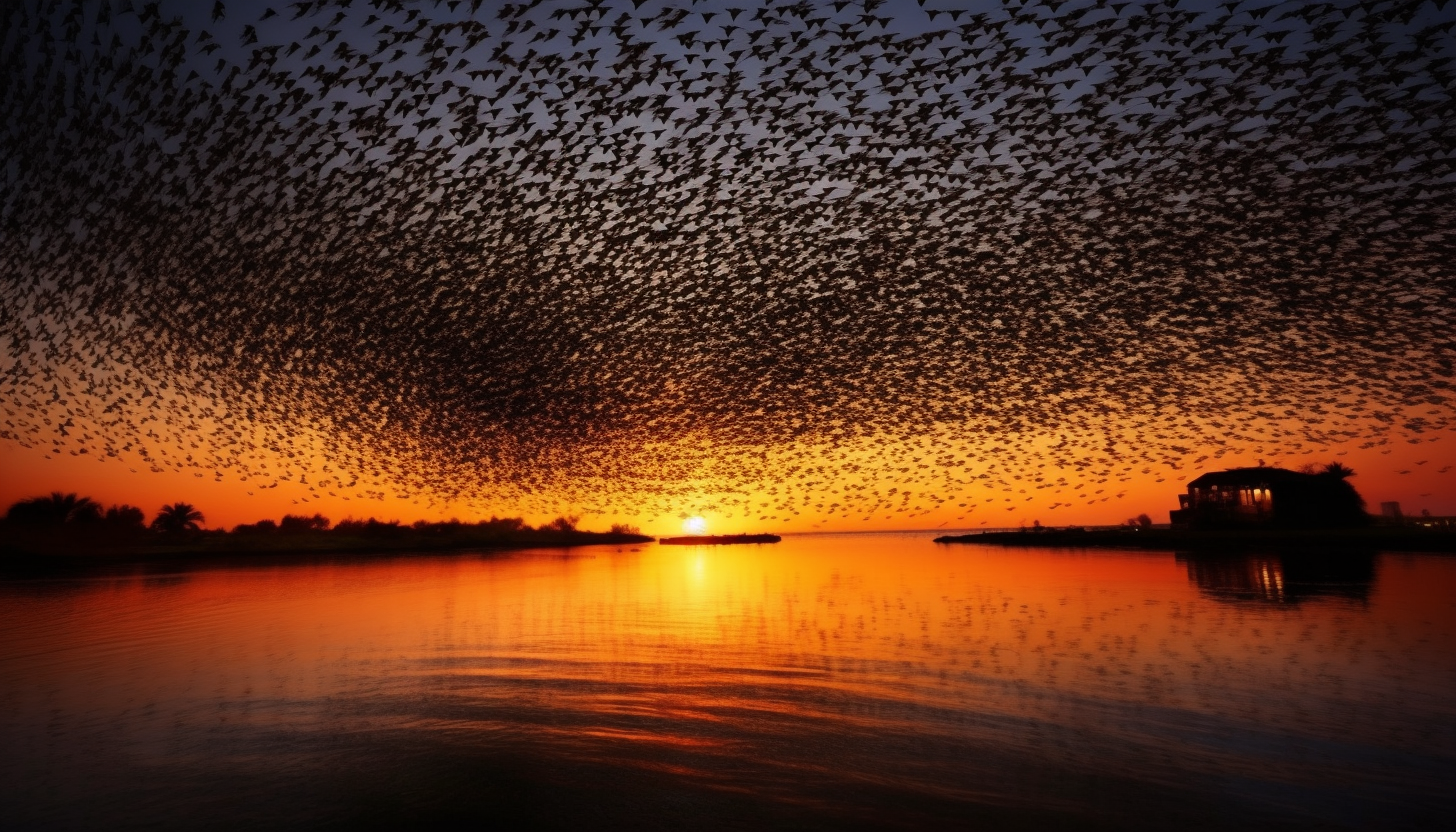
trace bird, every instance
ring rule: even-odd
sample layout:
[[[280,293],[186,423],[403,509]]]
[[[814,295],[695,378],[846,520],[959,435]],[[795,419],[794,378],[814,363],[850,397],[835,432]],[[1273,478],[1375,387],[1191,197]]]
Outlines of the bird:
[[[11,412],[0,437],[168,468],[299,483],[344,482],[357,495],[407,494],[476,510],[676,512],[688,503],[783,523],[814,502],[845,516],[904,517],[1043,499],[1055,508],[1121,498],[1106,486],[1246,452],[1281,458],[1323,445],[1442,435],[1452,429],[1453,240],[1453,94],[1443,83],[1456,7],[1427,8],[1418,27],[1396,21],[1390,4],[1334,1],[1256,11],[1281,29],[1261,31],[1233,7],[1192,10],[1161,0],[1114,5],[1037,0],[975,14],[846,3],[741,2],[735,8],[546,0],[506,4],[309,4],[204,13],[77,14],[57,28],[44,0],[17,0],[3,28],[4,181],[0,337],[12,356],[0,384]]]

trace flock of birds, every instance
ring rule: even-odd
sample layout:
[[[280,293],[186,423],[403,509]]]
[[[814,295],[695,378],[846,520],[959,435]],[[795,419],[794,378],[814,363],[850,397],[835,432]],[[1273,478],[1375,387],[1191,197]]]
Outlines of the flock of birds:
[[[635,0],[191,2],[167,0],[15,0],[0,7],[1,439],[270,486],[293,480],[319,493],[371,499],[405,495],[457,507],[628,512],[693,504],[753,518],[891,516],[1055,496],[1058,504],[1109,499],[1120,484],[1238,450],[1281,456],[1436,437],[1451,431],[1456,319],[1456,3],[1397,0],[1170,2],[1163,0],[831,0]]]

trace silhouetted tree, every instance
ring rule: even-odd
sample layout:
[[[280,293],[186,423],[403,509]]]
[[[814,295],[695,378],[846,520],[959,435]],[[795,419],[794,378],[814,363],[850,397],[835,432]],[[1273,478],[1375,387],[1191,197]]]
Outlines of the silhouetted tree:
[[[145,514],[141,509],[125,504],[111,506],[106,509],[102,521],[109,531],[121,533],[139,533],[146,530]]]
[[[278,529],[281,533],[294,534],[315,531],[326,531],[330,526],[330,520],[317,512],[314,516],[285,515],[278,524]]]
[[[1348,480],[1355,475],[1355,471],[1339,462],[1333,462],[1326,466],[1318,476],[1320,483],[1319,487],[1326,501],[1328,522],[1332,525],[1360,525],[1369,522],[1369,517],[1365,509],[1365,501]]]
[[[403,533],[403,529],[398,521],[382,522],[372,517],[367,520],[360,520],[352,518],[346,518],[333,527],[334,531],[339,534],[381,538],[391,538],[398,537]]]
[[[574,514],[570,516],[559,516],[541,528],[544,530],[559,532],[573,532],[577,530],[576,525],[580,518]]]
[[[40,526],[57,526],[87,524],[101,519],[101,506],[90,498],[80,497],[76,493],[65,494],[54,492],[48,496],[28,498],[17,502],[7,510],[6,520],[19,525]]]
[[[179,534],[198,531],[205,519],[203,514],[190,504],[182,502],[164,505],[152,522],[151,528],[166,534]]]
[[[1276,499],[1276,518],[1281,525],[1308,527],[1347,527],[1367,524],[1371,520],[1365,509],[1365,501],[1348,480],[1356,474],[1354,470],[1338,462],[1334,462],[1322,467],[1306,466],[1304,482],[1296,487],[1287,487],[1278,493]]]
[[[493,515],[488,521],[484,521],[476,525],[488,530],[502,532],[517,532],[528,528],[523,519],[519,517],[514,517],[500,518]]]

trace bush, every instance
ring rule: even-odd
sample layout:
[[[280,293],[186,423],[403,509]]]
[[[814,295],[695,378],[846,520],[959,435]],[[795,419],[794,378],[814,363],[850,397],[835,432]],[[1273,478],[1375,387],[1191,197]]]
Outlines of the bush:
[[[347,518],[334,526],[334,531],[339,534],[377,538],[396,537],[402,533],[403,529],[398,521],[383,522],[373,518],[362,520]]]
[[[233,529],[233,534],[244,535],[271,534],[278,531],[278,524],[270,519],[264,519],[252,524],[240,524]]]
[[[493,516],[489,520],[478,523],[477,527],[487,531],[508,533],[521,531],[527,527],[523,519],[518,517],[510,518],[500,518]]]
[[[126,534],[137,534],[146,530],[145,514],[141,509],[125,504],[109,506],[101,520],[109,531]]]
[[[281,533],[294,534],[316,531],[327,531],[331,525],[329,519],[317,513],[310,517],[295,515],[285,515],[278,525],[278,529]]]

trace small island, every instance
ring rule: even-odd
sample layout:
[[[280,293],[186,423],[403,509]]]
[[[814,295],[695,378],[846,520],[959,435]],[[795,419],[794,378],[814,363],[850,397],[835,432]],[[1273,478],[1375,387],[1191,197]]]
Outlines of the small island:
[[[711,545],[776,543],[781,541],[781,537],[773,534],[738,534],[736,535],[702,535],[671,537],[660,538],[658,542],[665,545]]]

